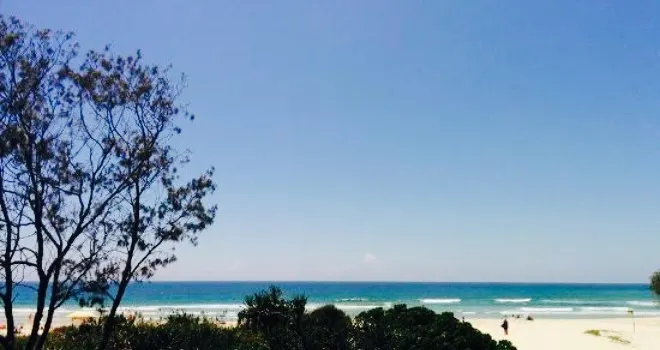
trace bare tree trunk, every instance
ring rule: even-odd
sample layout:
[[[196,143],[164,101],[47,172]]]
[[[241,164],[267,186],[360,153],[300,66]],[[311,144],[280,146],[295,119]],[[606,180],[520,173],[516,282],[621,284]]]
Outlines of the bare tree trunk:
[[[6,323],[7,333],[2,342],[2,344],[5,350],[14,350],[15,335],[14,333],[15,323],[13,315],[13,292],[14,284],[12,266],[10,262],[11,260],[11,228],[7,227],[7,239],[4,255],[5,290],[2,296],[4,311],[6,319]]]
[[[47,312],[46,320],[43,327],[42,333],[39,337],[36,347],[36,349],[41,350],[44,346],[48,336],[50,329],[52,325],[52,321],[55,309],[54,307],[49,307],[48,311]]]
[[[26,347],[27,350],[34,350],[38,339],[38,332],[46,302],[47,293],[50,279],[50,275],[45,272],[43,267],[45,250],[44,243],[43,201],[42,192],[40,188],[42,177],[40,160],[35,148],[37,142],[36,137],[32,132],[31,126],[24,121],[22,126],[26,133],[28,142],[28,146],[24,153],[26,169],[29,179],[29,189],[27,193],[33,196],[33,200],[28,200],[34,216],[34,222],[35,236],[37,244],[36,255],[36,264],[39,280],[37,300],[37,306],[31,332]]]
[[[13,281],[11,277],[5,279],[7,284],[5,293],[3,296],[3,301],[4,311],[6,319],[7,332],[2,342],[3,348],[6,350],[13,350],[15,347],[15,335],[14,333],[15,323],[13,315],[13,301],[12,299]],[[5,271],[9,269],[11,273],[11,268],[5,267]]]
[[[15,333],[14,335],[15,321],[13,315],[13,294],[14,284],[12,267],[13,255],[12,243],[14,239],[13,224],[5,198],[4,178],[0,178],[0,208],[2,212],[6,235],[5,242],[5,249],[3,253],[3,262],[5,290],[2,296],[3,306],[6,319],[7,334],[2,341],[3,348],[6,350],[13,350],[15,341]]]
[[[52,324],[54,313],[57,307],[59,288],[59,284],[55,281],[59,281],[60,269],[59,267],[55,269],[53,281],[54,281],[51,290],[51,295],[42,333],[39,337],[36,345],[35,349],[39,350],[43,349],[48,336],[48,333]],[[35,324],[38,329],[40,324]]]
[[[98,350],[106,350],[109,344],[110,337],[114,329],[116,318],[117,311],[123,297],[126,289],[130,281],[130,276],[124,272],[122,275],[122,279],[118,286],[117,294],[113,300],[112,306],[104,323],[103,327],[102,338],[98,348]]]
[[[120,281],[118,287],[117,293],[113,299],[113,303],[103,328],[101,343],[99,345],[99,350],[106,350],[109,343],[110,337],[114,329],[116,313],[124,295],[126,289],[133,275],[132,267],[132,262],[138,240],[138,235],[140,215],[140,189],[139,178],[134,185],[135,191],[135,198],[132,204],[133,214],[133,222],[130,229],[131,231],[131,241],[126,258],[126,263],[122,272]]]
[[[43,317],[44,308],[47,295],[48,283],[49,279],[46,275],[40,273],[40,277],[39,285],[37,289],[37,306],[32,327],[28,341],[25,348],[27,350],[34,350],[38,339],[38,334],[39,326]]]

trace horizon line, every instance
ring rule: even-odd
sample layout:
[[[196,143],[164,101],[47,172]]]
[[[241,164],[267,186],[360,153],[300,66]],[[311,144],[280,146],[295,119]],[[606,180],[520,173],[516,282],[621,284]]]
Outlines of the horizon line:
[[[592,284],[610,285],[619,284],[649,284],[649,282],[586,282],[564,281],[534,281],[530,282],[526,281],[435,281],[413,280],[289,280],[285,279],[281,280],[198,280],[163,280],[157,279],[140,282],[138,283],[153,282],[180,283],[211,283],[215,282],[230,283],[411,283],[448,284],[559,284]]]
[[[434,281],[412,280],[286,280],[220,280],[166,280],[154,279],[156,280],[133,281],[129,284],[152,283],[385,283],[402,284],[406,283],[415,284],[506,284],[513,285],[517,284],[538,285],[548,284],[561,285],[648,285],[650,282],[586,282],[564,281],[533,281],[529,282],[523,281]],[[14,284],[27,283],[39,283],[39,280],[29,280]]]

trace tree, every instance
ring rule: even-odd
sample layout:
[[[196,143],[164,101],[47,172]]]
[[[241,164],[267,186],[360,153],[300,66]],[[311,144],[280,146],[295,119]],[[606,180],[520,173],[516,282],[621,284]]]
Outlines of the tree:
[[[107,116],[118,135],[112,142],[116,150],[117,166],[112,168],[112,177],[130,183],[119,194],[113,213],[106,221],[111,238],[105,246],[103,261],[95,271],[95,278],[85,285],[85,292],[94,297],[89,301],[93,304],[107,297],[112,301],[104,328],[100,349],[106,349],[113,327],[116,313],[127,287],[132,280],[138,281],[152,277],[156,269],[166,266],[176,260],[171,244],[187,240],[196,245],[198,234],[214,221],[216,207],[205,205],[205,198],[215,190],[212,169],[186,183],[179,184],[178,166],[188,163],[187,157],[178,154],[168,141],[181,130],[172,122],[183,113],[174,103],[179,91],[156,66],[142,65],[140,53],[135,57],[112,56],[107,50],[101,53],[91,52],[79,72],[70,74],[85,96],[86,109],[97,115]]]
[[[307,350],[323,350],[327,349],[342,350],[350,349],[350,342],[352,330],[352,325],[350,317],[345,314],[342,310],[338,309],[333,305],[326,305],[314,310],[305,317],[303,330],[304,345]]]
[[[238,326],[250,331],[262,334],[269,344],[271,349],[303,349],[302,331],[302,327],[307,299],[305,296],[296,296],[291,299],[285,299],[282,290],[272,285],[269,289],[260,291],[251,296],[247,296],[245,300],[245,308],[239,312],[238,319]]]
[[[14,18],[0,17],[0,240],[3,244],[0,259],[0,295],[9,331],[0,341],[5,349],[15,349],[13,306],[16,285],[23,285],[36,290],[34,321],[25,349],[43,349],[51,326],[55,310],[71,299],[90,305],[97,303],[108,297],[112,299],[112,315],[104,326],[104,334],[112,332],[114,314],[130,281],[150,277],[156,269],[174,261],[173,244],[186,240],[195,241],[196,234],[212,223],[216,208],[205,205],[204,200],[213,190],[212,171],[181,185],[177,176],[177,166],[188,159],[170,146],[171,137],[181,131],[175,123],[190,116],[175,103],[180,88],[171,83],[167,71],[141,64],[141,56],[112,56],[107,49],[100,53],[92,52],[78,60],[78,47],[70,34],[35,29]],[[36,279],[36,285],[22,283],[25,276]]]
[[[650,289],[655,295],[660,296],[660,269],[659,271],[655,271],[650,278]]]
[[[0,144],[0,207],[2,211],[2,230],[4,254],[1,263],[3,270],[2,300],[9,331],[5,337],[0,339],[5,348],[14,349],[13,312],[14,288],[21,283],[26,274],[37,278],[37,307],[27,349],[38,348],[45,338],[51,323],[54,310],[75,293],[75,286],[90,269],[98,251],[94,238],[86,240],[85,236],[97,229],[107,207],[111,205],[114,190],[125,184],[106,184],[92,188],[88,186],[103,174],[101,160],[112,151],[109,147],[96,148],[72,138],[73,132],[80,132],[80,123],[74,123],[75,90],[67,82],[65,69],[76,55],[76,45],[71,43],[69,34],[53,33],[47,30],[35,30],[14,19],[1,18],[0,23]],[[39,325],[43,322],[45,331],[42,337],[38,335]],[[89,156],[90,162],[78,162],[83,154]]]

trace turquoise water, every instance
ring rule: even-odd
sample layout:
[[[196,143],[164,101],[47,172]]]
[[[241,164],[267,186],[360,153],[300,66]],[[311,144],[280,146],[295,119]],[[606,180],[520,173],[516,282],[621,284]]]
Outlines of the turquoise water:
[[[272,285],[280,286],[288,295],[307,294],[309,309],[325,304],[333,304],[351,314],[375,307],[389,307],[399,302],[414,306],[423,305],[438,312],[445,311],[455,312],[457,317],[500,317],[513,314],[530,315],[540,318],[618,317],[627,315],[631,308],[637,316],[660,316],[660,308],[646,286],[642,284],[522,284],[500,283],[410,283],[336,282],[155,282],[131,286],[124,300],[123,310],[137,311],[145,317],[159,317],[175,312],[184,312],[234,320],[241,308],[245,296]],[[32,303],[33,293],[26,289],[21,291],[16,301],[17,313],[29,313],[33,310]],[[78,308],[74,305],[68,305],[58,312],[59,318]]]

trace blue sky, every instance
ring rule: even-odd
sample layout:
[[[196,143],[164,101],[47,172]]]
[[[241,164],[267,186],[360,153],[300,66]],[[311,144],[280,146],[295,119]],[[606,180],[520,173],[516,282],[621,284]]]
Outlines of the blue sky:
[[[183,97],[197,117],[177,142],[195,152],[190,175],[212,165],[217,168],[219,215],[216,224],[201,237],[199,247],[181,247],[178,263],[157,274],[160,280],[347,280],[643,282],[660,263],[660,3],[652,1],[478,1],[104,1],[5,1],[0,2],[1,13],[16,15],[38,26],[75,31],[83,49],[98,49],[109,43],[120,54],[141,49],[148,62],[173,65],[175,72],[187,74],[189,86]]]

